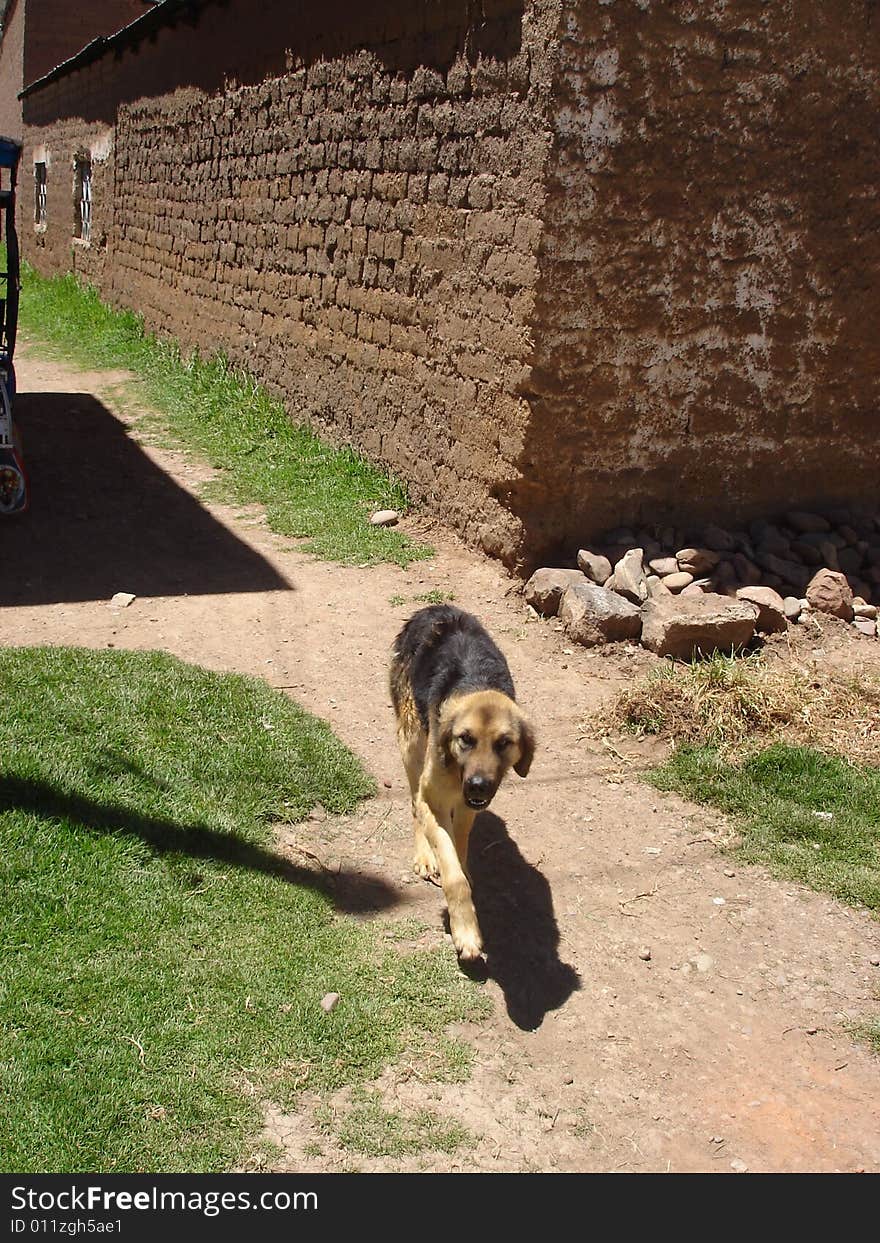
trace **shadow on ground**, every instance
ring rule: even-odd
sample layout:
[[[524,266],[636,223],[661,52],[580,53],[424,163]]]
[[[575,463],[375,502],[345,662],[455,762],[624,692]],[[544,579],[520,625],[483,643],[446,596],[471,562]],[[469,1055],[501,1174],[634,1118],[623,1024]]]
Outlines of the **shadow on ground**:
[[[275,877],[281,882],[309,888],[325,895],[338,910],[348,914],[362,915],[390,907],[399,901],[399,896],[393,887],[379,877],[360,872],[331,873],[297,865],[285,857],[231,833],[221,832],[203,824],[183,825],[159,818],[147,817],[126,807],[99,803],[38,780],[28,780],[7,776],[0,779],[0,811],[27,811],[42,819],[68,822],[89,832],[139,837],[157,855],[183,855],[196,860],[209,860]]]
[[[504,821],[492,813],[483,813],[476,818],[470,841],[469,860],[476,909],[484,940],[487,974],[497,982],[503,992],[509,1017],[520,1029],[533,1030],[540,1026],[547,1012],[559,1008],[581,985],[576,969],[560,960],[558,950],[560,938],[549,883],[537,869],[527,862],[508,833]]]
[[[150,460],[132,438],[126,426],[92,395],[81,393],[20,393],[16,399],[16,421],[23,435],[26,465],[32,486],[29,512],[3,523],[3,569],[0,604],[11,606],[109,599],[118,590],[144,597],[282,590],[293,588],[268,562],[213,518],[199,502]]]

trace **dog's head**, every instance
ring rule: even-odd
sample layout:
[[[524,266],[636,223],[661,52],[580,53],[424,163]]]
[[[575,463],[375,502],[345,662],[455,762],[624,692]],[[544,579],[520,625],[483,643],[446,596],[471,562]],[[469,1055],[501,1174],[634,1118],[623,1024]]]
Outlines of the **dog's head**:
[[[457,766],[461,776],[462,794],[468,806],[475,810],[481,810],[488,806],[506,772],[511,766],[522,778],[527,775],[533,758],[535,743],[533,730],[529,720],[513,700],[499,691],[485,690],[456,696],[443,703],[439,717],[438,741],[444,764]]]

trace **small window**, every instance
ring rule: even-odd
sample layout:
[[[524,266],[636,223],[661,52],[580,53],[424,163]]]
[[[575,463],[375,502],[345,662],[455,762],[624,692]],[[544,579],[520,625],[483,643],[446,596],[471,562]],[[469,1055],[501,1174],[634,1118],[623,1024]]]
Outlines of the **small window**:
[[[35,162],[34,167],[35,190],[34,213],[34,220],[36,225],[45,225],[47,216],[46,206],[47,200],[47,166],[45,162]]]
[[[91,230],[92,191],[91,187],[92,175],[91,160],[83,157],[75,160],[75,179],[74,188],[75,210],[74,236],[85,242],[89,241]]]

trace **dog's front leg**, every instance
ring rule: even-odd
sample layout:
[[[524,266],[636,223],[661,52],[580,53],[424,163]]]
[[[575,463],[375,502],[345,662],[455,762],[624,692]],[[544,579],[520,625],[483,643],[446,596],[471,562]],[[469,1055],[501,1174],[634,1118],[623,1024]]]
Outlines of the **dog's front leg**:
[[[467,961],[479,958],[483,950],[481,935],[473,904],[470,884],[461,863],[455,841],[447,828],[439,823],[421,791],[416,800],[416,814],[420,829],[432,850],[437,863],[449,913],[450,927],[453,943],[460,958]]]
[[[472,881],[468,864],[469,838],[475,818],[475,812],[463,805],[456,808],[453,823],[453,833],[456,850],[462,869],[469,882]]]

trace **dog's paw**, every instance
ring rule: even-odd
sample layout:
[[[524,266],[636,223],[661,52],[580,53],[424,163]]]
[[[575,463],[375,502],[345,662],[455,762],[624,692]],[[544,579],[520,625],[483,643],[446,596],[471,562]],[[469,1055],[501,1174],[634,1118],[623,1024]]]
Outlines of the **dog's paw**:
[[[439,882],[439,871],[433,851],[430,847],[426,846],[423,850],[418,851],[413,858],[413,871],[422,878],[434,882]]]
[[[451,930],[453,942],[459,958],[465,962],[472,962],[481,958],[483,951],[483,947],[480,930],[474,921],[473,923],[453,926]]]

